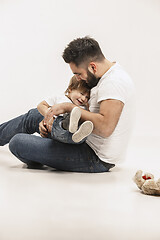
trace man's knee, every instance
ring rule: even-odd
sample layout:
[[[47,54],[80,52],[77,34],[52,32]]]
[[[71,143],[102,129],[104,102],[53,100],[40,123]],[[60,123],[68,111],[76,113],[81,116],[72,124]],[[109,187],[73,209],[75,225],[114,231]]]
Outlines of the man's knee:
[[[33,108],[35,109],[30,109],[27,113],[27,117],[38,118],[43,118],[43,117],[39,112],[37,108]]]
[[[24,134],[19,133],[21,134],[17,134],[10,140],[9,145],[9,150],[15,155],[17,155],[18,148],[21,141],[22,135]]]
[[[43,119],[44,118],[39,112],[37,108],[29,110],[25,118],[25,123],[24,125],[27,133],[29,134],[33,134],[35,132],[39,132],[39,124]]]

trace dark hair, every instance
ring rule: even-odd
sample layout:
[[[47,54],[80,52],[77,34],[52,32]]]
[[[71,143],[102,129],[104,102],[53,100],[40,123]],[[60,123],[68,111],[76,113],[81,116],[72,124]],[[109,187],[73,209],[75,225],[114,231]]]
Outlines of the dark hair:
[[[77,66],[78,66],[82,63],[84,63],[92,61],[102,61],[104,58],[104,56],[98,43],[96,40],[87,36],[83,38],[78,38],[71,41],[65,49],[62,56],[65,62],[68,63],[73,63]]]
[[[65,93],[66,95],[69,91],[70,90],[79,90],[83,92],[84,93],[89,93],[90,95],[90,88],[86,83],[84,80],[80,80],[78,81],[76,77],[77,76],[73,76],[70,81],[69,84],[68,88],[66,89]]]

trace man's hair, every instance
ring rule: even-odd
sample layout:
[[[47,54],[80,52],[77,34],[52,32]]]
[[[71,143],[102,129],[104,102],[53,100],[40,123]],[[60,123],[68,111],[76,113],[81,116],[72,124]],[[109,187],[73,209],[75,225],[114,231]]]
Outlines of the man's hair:
[[[79,82],[76,78],[76,76],[73,76],[70,81],[69,84],[68,88],[66,89],[65,94],[69,93],[69,90],[78,90],[83,92],[84,93],[89,93],[90,95],[90,89],[89,87],[84,80],[79,80]]]
[[[84,63],[88,63],[92,61],[102,62],[101,61],[105,58],[97,41],[94,39],[87,36],[83,38],[78,38],[71,41],[65,49],[62,55],[63,58],[66,63],[74,63],[77,67],[81,64]]]

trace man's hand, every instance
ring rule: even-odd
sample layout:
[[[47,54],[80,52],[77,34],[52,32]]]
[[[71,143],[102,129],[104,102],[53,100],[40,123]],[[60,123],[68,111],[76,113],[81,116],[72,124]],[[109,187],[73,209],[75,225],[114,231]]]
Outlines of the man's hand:
[[[47,138],[48,136],[48,131],[45,123],[44,122],[44,118],[39,124],[39,128],[40,134],[43,138]]]

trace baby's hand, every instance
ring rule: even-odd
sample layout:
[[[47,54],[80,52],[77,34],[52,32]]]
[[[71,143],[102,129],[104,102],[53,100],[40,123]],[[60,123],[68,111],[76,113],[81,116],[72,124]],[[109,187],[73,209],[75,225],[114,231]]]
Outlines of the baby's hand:
[[[39,129],[40,135],[44,138],[46,138],[48,136],[48,132],[45,124],[44,125],[44,120],[42,120],[39,124]]]
[[[55,119],[56,118],[51,118],[46,125],[47,128],[49,133],[51,133],[53,123]]]

